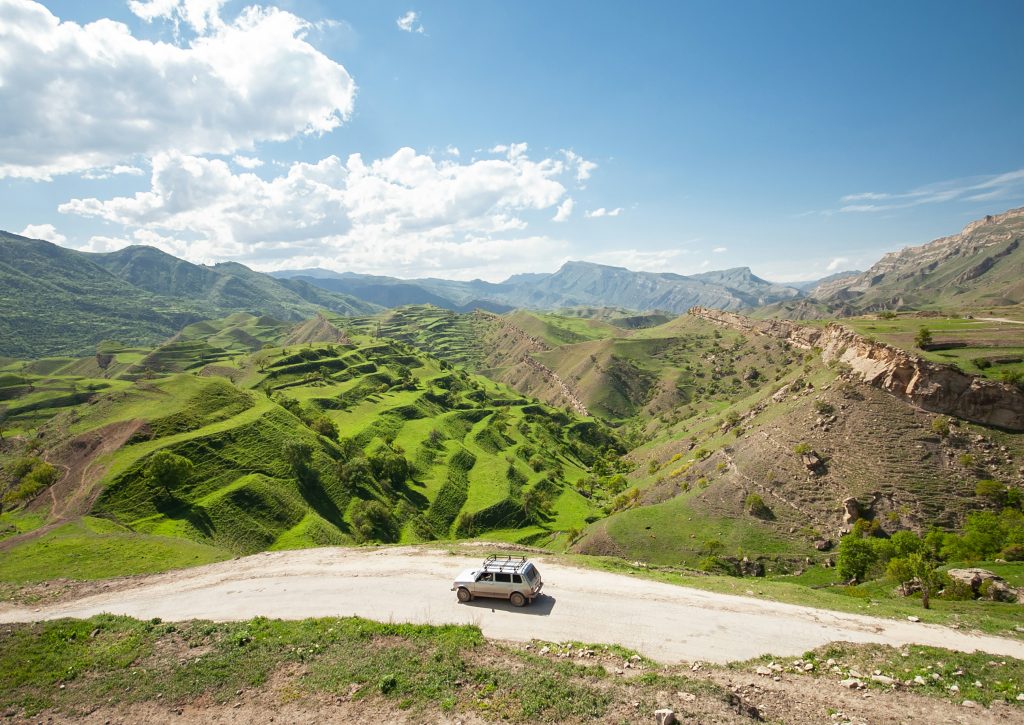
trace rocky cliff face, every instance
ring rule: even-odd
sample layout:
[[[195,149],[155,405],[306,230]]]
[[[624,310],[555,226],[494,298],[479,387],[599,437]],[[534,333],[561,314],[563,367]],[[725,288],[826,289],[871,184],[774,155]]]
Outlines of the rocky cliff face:
[[[787,321],[750,319],[733,313],[699,307],[689,309],[689,314],[719,324],[754,333],[784,339],[794,346],[804,349],[819,348],[825,362],[838,361],[850,366],[852,373],[866,382],[931,412],[949,415],[973,422],[1016,431],[1024,431],[1024,391],[1017,387],[967,374],[946,366],[934,364],[908,352],[864,337],[834,322],[823,329],[808,327]]]
[[[1024,229],[1024,208],[1017,208],[998,215],[991,215],[970,223],[958,234],[940,238],[923,245],[908,247],[885,255],[867,271],[854,276],[824,281],[808,293],[812,299],[836,303],[848,300],[858,300],[871,306],[890,308],[902,306],[903,295],[931,294],[937,295],[954,290],[962,292],[1018,249]],[[1001,287],[998,281],[986,283],[989,292]],[[1012,264],[1004,276],[1018,275]]]

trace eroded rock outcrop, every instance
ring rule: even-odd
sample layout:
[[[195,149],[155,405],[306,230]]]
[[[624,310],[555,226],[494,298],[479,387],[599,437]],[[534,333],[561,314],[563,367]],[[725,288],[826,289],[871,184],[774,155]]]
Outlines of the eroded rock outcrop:
[[[910,402],[927,411],[949,415],[969,421],[1016,431],[1024,430],[1024,392],[1019,387],[967,374],[950,367],[929,362],[911,353],[874,340],[870,340],[836,323],[831,323],[823,329],[777,320],[756,320],[725,311],[696,307],[690,309],[689,314],[714,323],[754,333],[786,340],[792,345],[804,349],[820,349],[824,362],[838,361],[849,366],[853,374],[865,382]]]
[[[561,393],[563,397],[574,411],[580,415],[585,416],[590,416],[589,411],[570,386],[555,372],[549,367],[527,355],[524,355],[521,361],[538,372],[550,381]]]

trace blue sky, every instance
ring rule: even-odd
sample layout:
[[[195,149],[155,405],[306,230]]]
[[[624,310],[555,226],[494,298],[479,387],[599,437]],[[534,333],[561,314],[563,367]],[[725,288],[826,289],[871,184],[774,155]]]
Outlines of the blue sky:
[[[779,282],[814,278],[842,268],[865,268],[886,251],[953,233],[974,218],[1024,204],[1023,4],[1016,2],[947,3],[695,2],[646,3],[342,2],[283,0],[257,13],[236,1],[194,0],[75,2],[0,0],[0,43],[13,50],[0,64],[0,106],[25,110],[0,116],[0,227],[96,252],[144,242],[199,262],[234,259],[260,269],[315,265],[385,274],[500,279],[520,271],[552,271],[567,259],[585,259],[639,269],[688,273],[741,265]]]

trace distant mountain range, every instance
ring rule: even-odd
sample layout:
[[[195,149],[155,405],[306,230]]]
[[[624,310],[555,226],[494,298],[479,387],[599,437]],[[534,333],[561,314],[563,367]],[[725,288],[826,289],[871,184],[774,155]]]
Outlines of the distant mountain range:
[[[222,317],[240,310],[289,321],[312,317],[321,307],[345,314],[367,314],[379,309],[376,305],[297,280],[276,279],[233,262],[209,266],[192,264],[150,247],[130,247],[107,254],[86,253],[0,231],[0,355],[23,357],[90,352],[104,338],[134,343],[155,343],[172,335],[186,325],[199,320]]]
[[[465,282],[428,278],[410,280],[350,273],[336,273],[320,269],[282,271],[271,274],[278,279],[298,280],[335,292],[346,294],[387,307],[408,304],[430,304],[458,311],[481,308],[501,313],[516,308],[557,309],[585,306],[615,307],[638,311],[655,310],[680,313],[695,305],[731,310],[758,306],[801,296],[801,291],[794,287],[771,283],[756,276],[746,267],[686,276],[670,273],[635,272],[628,269],[572,260],[552,274],[519,274],[497,284],[478,280]]]
[[[680,313],[694,305],[729,310],[757,308],[755,314],[762,317],[817,318],[882,310],[1014,305],[1024,302],[1024,207],[973,222],[958,234],[888,254],[865,272],[843,272],[812,282],[785,286],[756,277],[747,266],[692,275],[644,272],[580,261],[567,262],[555,273],[517,274],[499,283],[428,278],[407,280],[390,277],[307,269],[262,274],[235,262],[198,266],[150,247],[136,246],[105,254],[86,253],[0,231],[0,356],[29,357],[86,352],[105,339],[144,344],[160,342],[190,323],[245,312],[290,321],[309,318],[322,308],[345,315],[362,315],[411,304],[426,304],[461,312],[480,308],[499,313],[515,309],[555,310],[593,308]]]

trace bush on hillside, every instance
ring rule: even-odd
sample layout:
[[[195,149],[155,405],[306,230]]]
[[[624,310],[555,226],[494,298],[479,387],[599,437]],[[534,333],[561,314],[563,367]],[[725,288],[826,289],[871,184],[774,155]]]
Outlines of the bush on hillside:
[[[325,416],[321,416],[313,421],[310,427],[314,431],[320,435],[336,441],[339,436],[339,430],[337,425],[331,420]]]
[[[1007,487],[998,481],[990,479],[985,479],[977,482],[975,488],[975,492],[976,496],[986,499],[990,502],[998,505],[1005,502],[1007,495]]]
[[[350,511],[350,517],[357,536],[361,541],[377,540],[387,542],[393,542],[398,540],[400,533],[400,526],[391,511],[378,500],[358,500],[352,504]]]
[[[753,493],[749,493],[745,500],[745,507],[748,512],[757,518],[767,519],[772,517],[772,512],[759,494]]]

